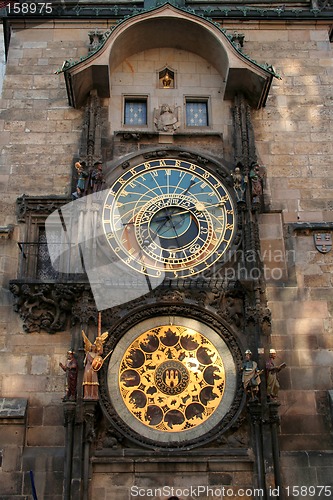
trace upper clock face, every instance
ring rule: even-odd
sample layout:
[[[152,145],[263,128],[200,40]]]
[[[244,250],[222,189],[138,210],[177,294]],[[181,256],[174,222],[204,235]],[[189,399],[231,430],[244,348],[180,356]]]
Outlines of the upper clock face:
[[[151,277],[159,277],[163,273],[170,277],[186,277],[198,274],[213,265],[229,249],[235,230],[234,207],[232,199],[220,180],[208,170],[189,161],[166,158],[141,163],[127,171],[114,182],[105,201],[103,212],[104,231],[109,244],[118,257],[130,267]]]

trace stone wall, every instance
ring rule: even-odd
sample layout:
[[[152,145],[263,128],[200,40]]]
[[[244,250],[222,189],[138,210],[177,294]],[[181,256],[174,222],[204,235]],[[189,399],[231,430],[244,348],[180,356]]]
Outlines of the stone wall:
[[[328,25],[306,26],[298,25],[285,30],[263,29],[246,31],[245,49],[255,58],[272,62],[282,79],[275,80],[265,108],[253,114],[256,142],[261,163],[267,167],[266,194],[267,206],[274,214],[264,216],[262,251],[270,247],[271,255],[266,253],[267,265],[278,270],[282,263],[274,262],[274,252],[280,253],[282,244],[287,258],[287,278],[282,281],[271,279],[267,291],[272,317],[272,347],[276,347],[279,360],[287,362],[288,367],[280,373],[281,390],[280,399],[282,465],[285,485],[333,485],[329,470],[333,463],[332,444],[332,426],[329,407],[328,392],[333,383],[333,327],[332,322],[333,302],[332,285],[333,253],[321,254],[314,248],[313,231],[302,232],[293,230],[298,223],[305,222],[313,223],[332,222],[332,184],[330,177],[333,155],[332,135],[333,123],[332,77],[333,73],[332,45],[329,41]]]

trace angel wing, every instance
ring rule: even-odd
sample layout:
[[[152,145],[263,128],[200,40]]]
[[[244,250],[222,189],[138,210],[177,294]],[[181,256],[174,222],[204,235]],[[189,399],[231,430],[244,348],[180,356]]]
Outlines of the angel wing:
[[[104,333],[99,336],[101,337],[99,337],[103,344],[104,344],[104,343],[106,340],[109,334],[109,332],[104,332]]]
[[[89,352],[91,350],[92,344],[88,338],[85,334],[83,330],[82,331],[82,335],[84,344],[85,352]]]

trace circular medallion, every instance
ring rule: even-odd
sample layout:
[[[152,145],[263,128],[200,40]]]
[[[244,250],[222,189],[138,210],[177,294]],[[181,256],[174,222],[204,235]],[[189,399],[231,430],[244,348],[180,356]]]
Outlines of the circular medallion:
[[[128,170],[114,182],[105,200],[103,211],[103,228],[108,243],[115,255],[133,269],[152,277],[160,277],[162,273],[172,278],[193,276],[209,268],[223,256],[230,247],[235,231],[235,213],[233,200],[227,189],[217,177],[207,169],[187,160],[166,158],[150,160],[139,164]]]
[[[108,372],[108,384],[111,401],[121,420],[143,438],[170,445],[203,436],[221,422],[232,404],[236,385],[236,370],[232,355],[222,338],[210,327],[198,321],[182,317],[175,317],[172,325],[167,317],[148,319],[135,326],[119,341],[114,350]]]
[[[180,325],[161,325],[145,332],[137,337],[130,345],[122,358],[119,379],[120,392],[126,406],[133,416],[148,427],[153,427],[165,432],[178,432],[193,428],[201,424],[211,416],[218,406],[223,396],[225,385],[225,375],[223,362],[217,350],[213,344],[207,337],[191,328],[185,328]],[[145,345],[146,351],[149,345],[154,347],[153,351],[144,353],[140,347]],[[129,390],[129,385],[135,378],[134,390]],[[156,338],[160,342],[156,347]],[[163,412],[157,412],[157,407]]]
[[[171,396],[182,393],[187,387],[189,383],[190,379],[190,374],[186,367],[182,362],[178,361],[165,361],[159,365],[156,369],[155,374],[155,385],[158,390],[167,395]]]

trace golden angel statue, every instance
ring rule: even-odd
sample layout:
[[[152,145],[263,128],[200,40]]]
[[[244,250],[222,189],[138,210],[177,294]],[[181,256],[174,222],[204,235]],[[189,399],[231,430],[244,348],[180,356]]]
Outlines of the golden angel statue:
[[[97,336],[93,344],[90,341],[82,329],[82,333],[84,344],[85,354],[85,358],[84,362],[85,366],[83,380],[83,400],[98,400],[98,388],[99,384],[98,380],[97,371],[101,368],[106,357],[102,359],[103,346],[109,334],[107,331],[100,335]]]

